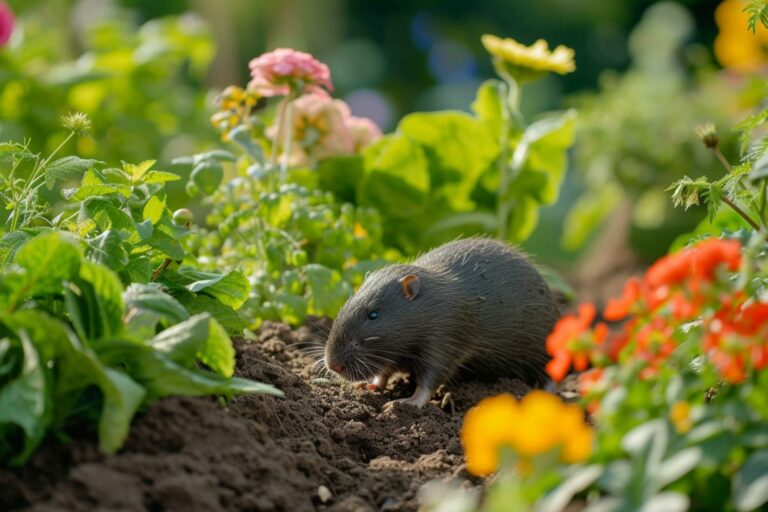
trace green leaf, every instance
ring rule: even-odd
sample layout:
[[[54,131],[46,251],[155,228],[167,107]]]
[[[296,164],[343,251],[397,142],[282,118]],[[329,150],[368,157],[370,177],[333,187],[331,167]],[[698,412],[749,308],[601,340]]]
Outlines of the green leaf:
[[[103,394],[104,400],[98,427],[100,449],[106,453],[114,453],[123,445],[128,436],[132,419],[145,397],[145,392],[144,388],[122,372],[105,367],[100,380],[100,387]]]
[[[212,317],[207,312],[192,317],[163,331],[148,341],[149,345],[162,352],[167,354],[169,358],[178,364],[187,367],[193,367],[198,359],[213,371],[229,378],[234,374],[235,360],[235,352],[230,339],[223,327]]]
[[[358,155],[350,156],[337,156],[324,159],[319,162],[316,173],[319,179],[319,184],[322,189],[332,192],[337,199],[344,202],[354,203],[356,196],[356,190],[359,182],[364,174],[364,161],[362,157]]]
[[[15,263],[26,270],[24,277],[25,281],[26,297],[42,294],[60,293],[62,288],[62,281],[72,279],[77,273],[81,264],[81,252],[73,240],[58,232],[45,232],[30,240],[20,247],[16,254]]]
[[[494,133],[500,134],[503,123],[503,97],[506,93],[506,84],[499,80],[493,78],[482,83],[477,92],[476,98],[471,106],[478,119],[486,123]]]
[[[133,343],[115,341],[104,345],[99,351],[100,358],[111,366],[124,368],[129,375],[144,386],[147,391],[146,401],[151,401],[167,396],[181,395],[198,396],[215,394],[232,395],[250,393],[264,393],[282,396],[282,392],[270,385],[239,378],[226,378],[217,374],[189,369],[177,364],[164,354],[150,347]]]
[[[121,279],[126,283],[147,283],[150,281],[153,270],[150,258],[142,254],[137,255],[133,254],[129,256],[129,262],[120,272]]]
[[[676,453],[662,462],[655,475],[656,484],[660,488],[665,486],[678,480],[696,468],[702,459],[703,454],[700,447],[694,446],[682,450]]]
[[[25,243],[34,237],[23,230],[17,230],[5,233],[0,238],[0,267],[4,267],[12,262],[19,248]]]
[[[407,218],[421,213],[425,208],[429,196],[430,180],[426,157],[421,147],[404,136],[398,134],[385,136],[365,150],[364,155],[365,174],[358,186],[358,200],[361,205],[374,207],[388,218]]]
[[[123,298],[126,308],[126,317],[130,322],[130,319],[144,313],[152,313],[172,323],[177,323],[188,319],[189,315],[185,308],[173,297],[163,291],[161,286],[157,283],[142,284],[134,283],[127,288],[123,294]]]
[[[591,465],[586,467],[577,468],[576,472],[545,496],[537,505],[536,510],[539,512],[561,512],[566,509],[576,495],[584,490],[597,480],[604,472],[603,466],[599,465]]]
[[[150,221],[154,225],[159,222],[165,210],[165,198],[161,199],[153,195],[149,199],[145,204],[143,210],[143,219],[146,221]]]
[[[236,309],[240,308],[249,295],[250,285],[246,277],[240,271],[234,271],[222,274],[201,271],[187,266],[178,268],[178,274],[181,278],[181,283],[191,292],[196,293],[203,292],[216,298],[224,304]]]
[[[143,184],[155,184],[181,180],[180,176],[174,173],[163,171],[157,171],[153,170],[148,172],[142,177],[141,182]]]
[[[83,208],[87,213],[96,223],[100,230],[105,231],[113,229],[119,231],[126,231],[133,234],[136,230],[135,223],[129,214],[112,204],[110,200],[98,197],[94,197],[82,202],[81,213]]]
[[[131,187],[122,184],[107,183],[92,169],[85,173],[81,184],[79,188],[62,190],[62,196],[66,199],[74,201],[81,201],[93,196],[112,195],[119,194],[128,198],[131,194]]]
[[[105,163],[100,161],[92,159],[83,159],[76,156],[66,156],[48,164],[45,170],[45,179],[46,185],[49,190],[54,187],[56,180],[66,180],[83,175],[87,171],[96,165]]]
[[[768,502],[768,450],[760,450],[751,454],[739,471],[733,476],[733,502],[737,511],[744,512],[755,510]]]
[[[614,183],[609,182],[595,191],[587,192],[579,198],[566,215],[561,244],[568,250],[578,250],[598,228],[603,221],[612,213],[624,198],[622,189]]]
[[[218,188],[223,178],[223,167],[218,161],[206,160],[196,165],[191,174],[190,178],[204,194],[209,195],[213,194]]]
[[[688,496],[678,492],[666,491],[657,494],[653,496],[645,502],[639,512],[653,512],[657,511],[672,512],[685,512],[689,510],[690,504],[690,500]]]
[[[158,250],[169,258],[178,261],[183,260],[185,256],[185,251],[178,241],[166,233],[159,229],[154,229],[151,237],[145,242],[150,246]]]
[[[83,340],[97,341],[119,333],[122,327],[123,305],[123,286],[116,274],[106,267],[85,260],[80,268],[80,274],[73,282],[74,286],[64,288],[64,299],[73,326]]]
[[[188,310],[190,314],[209,313],[224,327],[230,336],[242,336],[244,331],[249,326],[241,315],[231,307],[221,303],[219,300],[207,295],[200,295],[192,293],[183,288],[172,292],[175,298]]]
[[[108,230],[87,242],[90,248],[89,257],[97,263],[105,265],[114,270],[119,271],[125,267],[129,261],[129,256],[123,243],[123,239],[117,231]]]
[[[37,352],[27,333],[22,330],[18,334],[22,346],[24,359],[20,374],[14,380],[0,388],[0,424],[15,424],[24,431],[25,437],[22,449],[10,460],[15,464],[23,463],[41,442],[50,421],[50,405],[46,383],[45,373]]]
[[[430,226],[430,227],[424,234],[424,242],[430,245],[433,240],[437,243],[437,241],[476,234],[494,232],[498,229],[498,219],[497,215],[491,212],[483,211],[476,211],[474,212],[464,212],[452,214],[445,216]]]
[[[262,147],[254,142],[250,127],[244,125],[240,125],[229,131],[228,135],[230,139],[239,145],[252,157],[258,162],[264,162],[264,156]],[[221,160],[219,157],[217,160]]]
[[[153,167],[157,160],[148,160],[142,162],[139,164],[132,164],[123,162],[123,168],[126,173],[131,177],[131,181],[135,184],[143,183],[143,179],[145,174]]]
[[[441,112],[410,114],[403,118],[398,126],[398,131],[413,141],[421,145],[428,159],[432,191],[443,197],[454,210],[465,210],[472,208],[474,204],[469,198],[482,172],[492,164],[499,154],[498,136],[485,124],[462,112],[445,111]]]

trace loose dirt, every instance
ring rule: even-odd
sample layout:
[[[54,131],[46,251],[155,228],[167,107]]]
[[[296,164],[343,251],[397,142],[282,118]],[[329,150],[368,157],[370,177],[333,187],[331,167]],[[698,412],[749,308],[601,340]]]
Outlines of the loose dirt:
[[[71,511],[305,511],[410,511],[418,509],[418,489],[432,479],[455,480],[466,486],[479,485],[465,470],[458,433],[464,413],[483,397],[507,391],[521,397],[528,388],[517,380],[504,380],[493,383],[463,383],[447,386],[450,400],[440,401],[445,392],[422,410],[402,405],[383,411],[385,402],[410,394],[407,380],[399,379],[383,393],[359,389],[340,381],[318,378],[310,354],[318,352],[327,323],[319,328],[302,327],[294,332],[286,325],[268,323],[258,332],[258,341],[237,340],[237,375],[273,384],[285,392],[285,398],[258,395],[238,397],[225,404],[213,398],[174,398],[159,401],[137,416],[125,447],[114,456],[99,453],[93,433],[83,432],[66,443],[50,438],[23,469],[0,469],[0,510]]]

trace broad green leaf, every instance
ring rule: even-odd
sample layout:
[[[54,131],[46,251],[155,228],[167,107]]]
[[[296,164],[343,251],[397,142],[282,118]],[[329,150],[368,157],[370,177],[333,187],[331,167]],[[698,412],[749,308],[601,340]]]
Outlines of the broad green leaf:
[[[46,379],[44,367],[29,335],[22,330],[17,333],[23,350],[24,360],[20,374],[12,381],[0,388],[0,424],[14,424],[21,428],[25,435],[23,445],[10,461],[16,464],[23,463],[41,442],[50,421],[50,401],[46,385]]]
[[[105,367],[99,384],[104,397],[104,401],[98,426],[99,438],[99,448],[106,453],[113,453],[122,447],[129,433],[132,418],[144,400],[145,394],[144,388],[127,375],[119,371]]]
[[[143,210],[143,219],[146,221],[150,221],[153,225],[159,222],[165,209],[165,198],[161,199],[153,195],[149,199],[145,204]]]
[[[577,468],[575,473],[542,498],[538,503],[536,508],[537,512],[561,512],[566,509],[571,502],[573,497],[584,490],[592,484],[603,474],[604,470],[603,466],[599,465],[591,465],[589,466]]]
[[[181,179],[181,177],[174,173],[163,171],[157,171],[153,170],[146,173],[141,180],[141,184],[153,184],[164,183],[172,181],[177,181]]]
[[[149,345],[160,351],[165,353],[176,363],[186,367],[193,367],[198,359],[212,370],[226,377],[230,377],[234,374],[235,358],[235,352],[230,339],[223,327],[212,317],[207,313],[202,313],[194,316],[163,331],[148,341]]]
[[[645,502],[638,512],[656,512],[660,511],[669,512],[685,512],[689,510],[690,504],[690,500],[688,496],[679,492],[665,491],[653,496]]]
[[[56,180],[66,180],[83,175],[87,171],[97,164],[104,164],[100,161],[91,159],[83,159],[76,156],[66,156],[48,164],[45,169],[45,179],[46,185],[49,190],[54,187]]]
[[[150,281],[153,270],[150,258],[143,254],[133,254],[129,256],[129,262],[120,272],[120,276],[124,283],[147,283]]]
[[[680,451],[663,461],[659,467],[655,476],[657,486],[663,487],[678,480],[697,467],[701,460],[703,455],[701,448],[697,446],[693,446]]]
[[[350,156],[340,156],[328,158],[320,161],[317,168],[316,173],[319,179],[320,188],[333,192],[335,197],[341,201],[346,202],[355,202],[357,186],[364,173],[364,161],[362,157],[357,155]]]
[[[191,174],[190,178],[199,188],[204,194],[209,195],[213,194],[218,188],[223,178],[223,167],[218,161],[210,160],[205,160],[195,166]]]
[[[239,378],[227,378],[213,373],[188,369],[174,362],[166,355],[150,347],[133,343],[115,341],[104,345],[99,351],[100,358],[111,366],[125,368],[127,374],[144,386],[147,392],[146,400],[150,402],[166,396],[182,395],[197,396],[214,394],[231,395],[250,393],[264,393],[282,396],[282,392],[270,385]]]
[[[242,316],[231,307],[221,303],[220,301],[210,296],[191,293],[184,288],[178,289],[172,291],[173,295],[187,310],[190,314],[209,313],[216,318],[219,323],[224,327],[230,336],[241,336],[248,325]]]
[[[528,238],[535,228],[538,222],[539,212],[538,214],[539,204],[536,200],[528,196],[522,196],[511,202],[508,232],[508,239],[514,242],[520,242]]]
[[[471,106],[478,119],[484,122],[491,128],[492,132],[500,135],[503,122],[503,101],[506,101],[505,95],[507,87],[505,83],[497,79],[490,79],[482,83],[477,92],[476,98]]]
[[[250,127],[244,125],[240,125],[229,131],[228,135],[230,139],[239,145],[252,157],[258,162],[264,162],[264,154],[263,149],[259,144],[255,143],[252,135],[252,131]],[[220,158],[215,158],[218,160],[223,160]]]
[[[1,322],[14,332],[25,331],[34,345],[41,361],[47,362],[54,359],[57,355],[67,350],[69,337],[71,333],[63,321],[51,316],[39,309],[20,309],[12,314],[2,318]]]
[[[408,218],[423,212],[429,199],[430,181],[427,160],[421,147],[404,136],[395,134],[386,136],[366,149],[364,155],[365,174],[358,186],[358,200],[361,205],[375,207],[387,218]]]
[[[79,249],[73,240],[58,232],[46,232],[28,241],[18,249],[14,262],[27,271],[24,276],[26,297],[42,294],[60,293],[62,286],[62,281],[72,279],[77,273],[80,267],[82,258]]]
[[[135,223],[129,214],[114,205],[110,200],[98,197],[94,197],[83,202],[81,208],[81,214],[83,209],[96,223],[100,230],[104,231],[108,230],[125,231],[132,233],[136,231]]]
[[[148,160],[142,162],[139,164],[132,164],[123,162],[123,168],[126,173],[130,176],[133,183],[138,184],[143,183],[143,178],[146,173],[153,167],[157,160]]]
[[[496,232],[498,225],[498,218],[495,213],[484,211],[477,211],[473,212],[464,212],[448,215],[442,218],[432,225],[424,234],[424,239],[427,244],[432,240],[442,240],[482,233]]]
[[[768,500],[768,450],[760,450],[751,454],[744,463],[740,470],[733,476],[733,502],[737,511],[744,512],[755,510],[764,505]]]
[[[129,263],[129,256],[123,243],[123,240],[119,233],[108,229],[98,236],[88,241],[89,249],[89,257],[97,263],[102,264],[116,271],[123,269]]]
[[[72,322],[76,330],[83,340],[97,341],[116,335],[122,329],[122,318],[124,307],[122,299],[123,287],[117,275],[108,268],[102,265],[85,261],[82,265],[78,278],[73,281],[76,286],[65,289],[65,302]]]
[[[159,229],[154,229],[151,237],[145,242],[150,246],[160,251],[173,260],[183,260],[185,255],[185,251],[179,242],[168,234]]]
[[[233,271],[223,274],[200,271],[191,267],[184,266],[179,268],[177,272],[181,279],[175,282],[183,285],[191,292],[196,293],[203,292],[216,298],[224,304],[236,309],[240,308],[248,297],[250,290],[250,286],[246,277],[240,271]]]
[[[492,164],[499,154],[499,146],[498,135],[484,123],[463,112],[445,111],[439,112],[410,114],[403,118],[398,126],[398,131],[413,141],[421,145],[429,163],[430,181],[433,193],[437,193],[446,199],[453,209],[464,210],[472,208],[474,204],[470,199],[470,195],[482,172]]]
[[[202,153],[198,154],[194,156],[194,163],[198,163],[205,160],[214,160],[232,162],[236,162],[237,158],[234,154],[228,151],[219,149],[215,149]]]
[[[0,238],[0,267],[6,266],[12,262],[19,248],[25,243],[33,237],[33,236],[24,231],[18,230],[5,233]]]
[[[126,317],[127,321],[136,316],[145,313],[151,313],[156,314],[172,323],[177,323],[188,319],[189,315],[185,308],[173,297],[163,291],[161,285],[156,283],[144,284],[133,283],[127,288],[123,294],[123,298],[126,308]]]
[[[131,187],[123,184],[107,183],[92,169],[85,173],[80,187],[76,188],[62,190],[62,196],[66,199],[74,201],[81,201],[93,196],[112,195],[119,194],[126,197],[130,196],[131,192]]]

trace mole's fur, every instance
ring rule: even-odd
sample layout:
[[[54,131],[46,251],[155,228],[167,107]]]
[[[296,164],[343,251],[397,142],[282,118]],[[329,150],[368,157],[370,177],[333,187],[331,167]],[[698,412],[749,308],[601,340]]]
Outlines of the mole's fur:
[[[349,380],[372,380],[376,386],[383,388],[394,371],[409,371],[417,386],[414,396],[402,401],[421,407],[428,401],[437,387],[460,374],[476,378],[517,377],[533,385],[543,385],[547,380],[544,368],[549,358],[545,349],[545,340],[559,316],[558,306],[546,282],[534,267],[523,255],[503,243],[484,238],[470,238],[447,243],[423,255],[410,264],[390,265],[368,275],[357,293],[346,302],[333,324],[326,348],[326,366]]]

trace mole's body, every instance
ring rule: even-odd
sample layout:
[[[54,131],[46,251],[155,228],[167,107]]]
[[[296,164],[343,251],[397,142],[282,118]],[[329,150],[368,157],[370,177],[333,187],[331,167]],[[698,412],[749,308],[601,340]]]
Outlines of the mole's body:
[[[448,243],[427,253],[409,265],[390,265],[369,275],[358,292],[344,305],[332,327],[326,350],[326,365],[349,380],[370,380],[382,388],[393,371],[408,371],[416,381],[417,389],[413,396],[403,401],[420,406],[427,402],[437,386],[460,374],[482,379],[505,376],[518,377],[533,385],[540,385],[547,381],[544,367],[548,359],[545,349],[545,339],[559,316],[555,300],[546,282],[525,257],[507,245],[485,238],[472,238]]]

